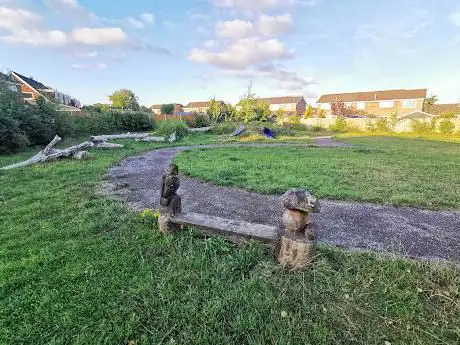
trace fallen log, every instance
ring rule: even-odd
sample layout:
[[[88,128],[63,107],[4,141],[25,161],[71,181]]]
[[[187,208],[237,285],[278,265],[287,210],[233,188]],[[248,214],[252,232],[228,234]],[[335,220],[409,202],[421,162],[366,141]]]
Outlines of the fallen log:
[[[107,149],[118,148],[122,148],[125,146],[121,144],[111,143],[109,143],[105,141],[95,141],[97,142],[92,142],[93,144],[92,148],[93,147],[97,149]]]
[[[195,128],[188,128],[188,132],[193,132],[191,133],[198,132],[206,132],[211,130],[214,128],[211,126],[207,127]]]
[[[160,137],[150,136],[146,136],[148,137],[134,139],[137,141],[148,142],[163,142],[165,141],[165,137]]]
[[[52,141],[42,150],[32,157],[27,160],[0,168],[2,170],[6,170],[28,166],[39,163],[57,159],[61,157],[68,157],[87,148],[91,148],[94,144],[89,141],[62,150],[52,148],[63,139],[56,135]]]
[[[150,136],[150,134],[148,133],[128,133],[124,134],[106,135],[92,136],[88,139],[93,142],[97,142],[101,141],[101,142],[109,140],[122,139],[141,139]]]

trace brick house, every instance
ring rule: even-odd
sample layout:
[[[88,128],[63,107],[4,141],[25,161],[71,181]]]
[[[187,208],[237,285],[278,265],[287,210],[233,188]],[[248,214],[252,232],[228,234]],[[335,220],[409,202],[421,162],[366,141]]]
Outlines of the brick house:
[[[152,111],[154,115],[160,115],[162,114],[161,109],[165,104],[155,104],[157,105],[152,105],[150,108]],[[182,104],[174,104],[174,113],[182,113],[184,110],[184,108]]]
[[[184,111],[187,112],[189,112],[206,113],[210,107],[211,102],[209,101],[202,101],[198,102],[190,102],[184,107]],[[226,104],[222,101],[216,101],[218,102],[223,106]]]
[[[401,116],[409,114],[418,111],[422,111],[427,94],[427,89],[412,89],[410,90],[400,89],[398,90],[372,91],[368,92],[343,93],[339,94],[329,94],[323,95],[317,100],[318,111],[324,111],[327,117],[333,117],[332,110],[332,104],[338,102],[343,102],[345,106],[360,111],[379,116],[389,116],[395,113]]]
[[[16,72],[11,72],[11,76],[14,81],[18,83],[20,87],[20,91],[24,100],[31,103],[35,102],[38,98],[42,97],[49,101],[56,103],[60,105],[59,110],[66,111],[81,111],[81,104],[78,100],[60,92],[37,81],[32,78],[26,77]]]
[[[259,99],[261,102],[268,103],[270,107],[270,111],[274,113],[281,109],[286,113],[290,113],[299,115],[303,115],[305,113],[307,104],[303,96],[286,96],[284,97],[279,97],[261,98]]]

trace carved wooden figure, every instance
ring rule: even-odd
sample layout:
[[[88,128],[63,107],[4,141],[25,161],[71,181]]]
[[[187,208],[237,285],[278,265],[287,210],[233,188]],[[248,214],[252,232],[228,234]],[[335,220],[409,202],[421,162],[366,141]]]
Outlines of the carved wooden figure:
[[[174,224],[171,220],[174,216],[182,211],[181,204],[181,197],[175,193],[179,190],[180,182],[178,172],[178,165],[171,163],[162,178],[162,182],[160,200],[160,209],[159,207],[160,214],[158,222],[160,232],[168,234],[181,228],[180,225]]]
[[[315,233],[309,228],[310,222],[309,217],[311,213],[319,212],[320,208],[319,203],[315,197],[305,189],[296,188],[288,191],[281,197],[281,201],[285,209],[282,219],[283,228],[281,229],[279,248],[277,255],[278,262],[283,266],[287,268],[296,269],[301,268],[312,262],[314,256],[315,244]]]

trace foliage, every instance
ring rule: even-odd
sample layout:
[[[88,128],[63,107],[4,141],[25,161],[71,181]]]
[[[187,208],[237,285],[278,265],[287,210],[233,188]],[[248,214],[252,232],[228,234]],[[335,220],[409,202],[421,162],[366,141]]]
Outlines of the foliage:
[[[31,145],[40,145],[49,143],[56,133],[54,119],[56,115],[56,111],[53,104],[47,101],[43,98],[39,98],[36,105],[24,103],[18,94],[9,90],[2,89],[0,93],[0,116],[2,119],[2,131],[5,136],[0,147],[0,151],[5,152],[13,152],[18,150],[28,143]]]
[[[87,105],[83,106],[82,110],[85,111],[92,113],[101,113],[105,112],[110,111],[111,106],[108,104],[97,103],[92,105]]]
[[[275,117],[277,122],[280,123],[282,123],[284,120],[285,115],[285,111],[281,108],[277,108],[279,109],[275,112]]]
[[[383,117],[382,117],[375,119],[375,131],[382,133],[389,132],[393,131],[390,123],[387,118]]]
[[[271,113],[269,108],[269,104],[265,102],[261,102],[258,98],[252,97],[243,97],[239,102],[237,106],[239,109],[237,115],[237,120],[246,123],[253,121],[267,121],[268,115],[269,117]]]
[[[161,121],[158,126],[156,133],[161,136],[168,137],[172,134],[176,132],[176,137],[178,140],[181,139],[188,134],[188,128],[187,124],[183,121],[177,120],[169,120],[165,121]]]
[[[411,123],[411,128],[412,132],[419,134],[427,134],[434,133],[436,130],[436,122],[434,118],[433,121],[429,122],[417,120],[412,120]]]
[[[451,121],[448,119],[443,119],[439,124],[439,132],[443,134],[452,134],[455,130],[455,124]]]
[[[164,114],[170,115],[174,113],[175,109],[175,105],[173,104],[163,104],[161,107],[161,113]]]
[[[457,116],[452,112],[447,112],[449,113],[442,113],[440,116],[440,118],[445,119],[453,119]]]
[[[318,117],[321,118],[326,118],[326,111],[323,109],[318,109]]]
[[[221,122],[217,124],[212,128],[211,133],[220,135],[225,134],[230,134],[234,132],[237,128],[239,126],[238,123],[234,122],[226,121],[225,122]]]
[[[312,105],[310,104],[309,103],[306,109],[304,114],[304,118],[309,118],[313,117],[314,113],[314,109]]]
[[[238,113],[235,107],[230,104],[227,104],[226,103],[224,113],[225,111],[225,119],[228,121],[236,121],[237,119]]]
[[[115,91],[111,96],[110,94],[109,99],[112,104],[112,108],[118,109],[125,110],[139,111],[140,107],[138,103],[138,99],[134,92],[130,90],[126,89],[122,89]]]
[[[222,120],[222,119],[225,115],[225,108],[221,101],[216,101],[215,99],[211,99],[209,103],[209,109],[207,110],[207,114],[209,117],[211,121],[216,122]]]
[[[209,116],[206,114],[202,114],[195,112],[194,115],[194,127],[198,128],[205,127],[209,126],[211,123]]]
[[[437,95],[431,95],[431,96],[426,98],[424,104],[424,106],[429,107],[435,104],[438,100],[438,99]]]
[[[291,114],[293,115],[289,115],[287,119],[287,123],[289,124],[298,125],[302,122],[300,122],[300,117],[296,114]]]
[[[334,124],[330,126],[330,130],[331,130],[334,132],[344,132],[347,128],[347,123],[346,119],[342,116],[338,116],[336,119]]]

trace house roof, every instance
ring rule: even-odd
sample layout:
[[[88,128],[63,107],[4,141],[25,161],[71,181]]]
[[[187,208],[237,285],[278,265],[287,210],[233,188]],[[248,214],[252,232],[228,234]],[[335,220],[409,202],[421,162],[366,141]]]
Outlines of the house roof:
[[[274,97],[264,98],[260,98],[260,101],[269,103],[270,104],[296,104],[302,100],[304,98],[301,96],[285,96],[283,97]]]
[[[424,119],[436,117],[437,116],[426,112],[420,111],[414,111],[414,112],[400,116],[399,119],[403,120],[406,119]]]
[[[53,89],[31,78],[26,77],[16,72],[12,72],[13,76],[14,76],[20,79],[24,82],[26,83],[33,88],[38,91],[51,90]]]
[[[460,103],[454,103],[452,104],[435,104],[428,107],[427,106],[427,111],[432,114],[436,115],[440,115],[444,113],[453,113],[456,115],[460,115]]]
[[[427,89],[413,89],[409,90],[405,89],[399,89],[397,90],[390,90],[378,91],[362,92],[348,93],[334,94],[330,94],[322,95],[316,103],[330,103],[339,101],[342,102],[356,102],[377,101],[386,100],[409,99],[426,99]]]
[[[199,101],[197,102],[190,102],[183,108],[198,108],[209,107],[210,105],[210,101]],[[226,104],[222,101],[216,101],[222,104]]]

